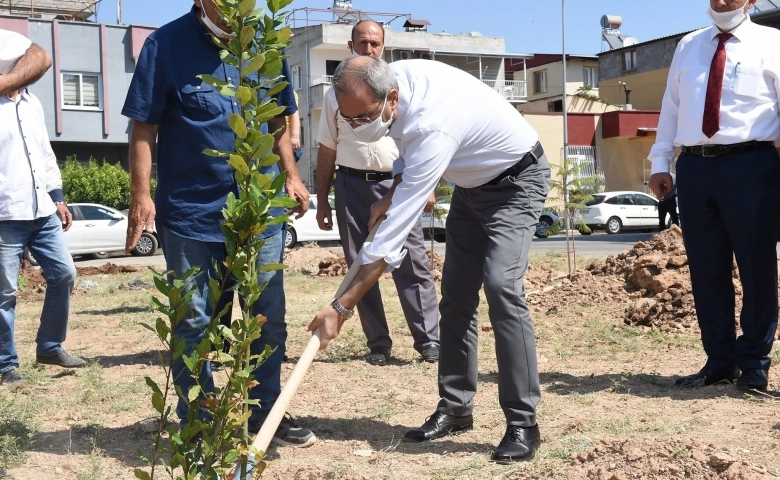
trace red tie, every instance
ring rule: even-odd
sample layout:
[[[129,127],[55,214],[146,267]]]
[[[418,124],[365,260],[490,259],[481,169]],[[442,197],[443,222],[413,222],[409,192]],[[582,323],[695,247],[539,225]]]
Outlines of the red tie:
[[[726,59],[726,55],[725,42],[734,36],[729,33],[721,33],[717,35],[719,43],[711,63],[705,101],[702,129],[703,133],[709,138],[716,134],[720,129],[720,108],[722,96],[722,90]]]

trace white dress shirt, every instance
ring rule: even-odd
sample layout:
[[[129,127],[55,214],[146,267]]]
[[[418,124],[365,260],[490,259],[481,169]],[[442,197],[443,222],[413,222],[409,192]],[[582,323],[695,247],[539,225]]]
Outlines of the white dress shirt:
[[[14,101],[8,96],[0,97],[0,221],[13,220],[32,220],[49,216],[55,213],[56,208],[48,192],[62,189],[61,175],[53,152],[50,145],[45,125],[43,108],[36,96],[24,91]]]
[[[0,29],[0,75],[8,74],[16,62],[27,50],[31,46],[32,42],[22,35],[11,31]]]
[[[400,158],[394,164],[394,174],[402,173],[402,181],[396,188],[387,217],[371,243],[367,245],[360,264],[372,263],[383,258],[390,266],[397,267],[403,258],[402,246],[440,178],[466,188],[482,186],[518,162],[538,141],[538,135],[517,110],[504,98],[477,78],[462,70],[431,60],[396,61],[389,65],[398,80],[400,97],[395,120],[389,133],[399,147]]]
[[[711,63],[717,47],[720,30],[714,26],[688,34],[679,43],[674,55],[663,100],[656,141],[648,157],[652,162],[652,173],[667,172],[675,154],[675,147],[715,144],[725,145],[751,141],[775,141],[780,139],[780,118],[778,114],[778,98],[780,90],[780,33],[777,29],[756,25],[748,19],[731,32],[734,36],[725,43],[726,59],[720,114],[720,130],[710,139],[702,131],[703,112]]]
[[[398,148],[392,138],[386,137],[377,142],[367,143],[358,141],[349,125],[337,121],[338,106],[335,94],[335,90],[331,88],[327,91],[323,100],[317,138],[318,143],[336,151],[336,164],[354,169],[384,172],[390,172],[393,168],[393,163],[398,157]]]

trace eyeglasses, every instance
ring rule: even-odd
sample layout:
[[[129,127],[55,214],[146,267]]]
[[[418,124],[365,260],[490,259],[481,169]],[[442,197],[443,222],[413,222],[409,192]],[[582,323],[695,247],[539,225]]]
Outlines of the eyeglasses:
[[[377,113],[385,104],[386,100],[384,102],[379,104],[373,112],[369,116],[349,117],[343,116],[340,111],[337,114],[337,120],[341,122],[350,124],[350,126],[354,125],[361,126],[370,124],[374,121]]]

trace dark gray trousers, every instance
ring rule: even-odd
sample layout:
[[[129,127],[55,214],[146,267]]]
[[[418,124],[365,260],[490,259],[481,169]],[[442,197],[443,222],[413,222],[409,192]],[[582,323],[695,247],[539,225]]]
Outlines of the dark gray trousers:
[[[529,427],[536,424],[536,406],[541,398],[533,324],[525,299],[523,277],[527,268],[530,243],[550,186],[550,170],[546,157],[542,157],[516,177],[507,177],[494,186],[486,185],[474,188],[455,188],[446,224],[446,251],[442,282],[441,319],[441,349],[439,367],[439,411],[450,415],[461,416],[472,414],[474,398],[478,382],[478,341],[477,308],[479,304],[479,291],[483,284],[488,304],[488,314],[495,336],[495,347],[498,366],[498,396],[508,424]]]
[[[421,220],[419,219],[411,231],[404,246],[408,252],[400,266],[392,272],[402,309],[414,341],[414,347],[419,353],[426,345],[439,343],[439,332],[436,290],[425,248]],[[369,233],[370,206],[388,193],[393,183],[392,179],[379,182],[371,182],[341,173],[337,173],[335,189],[336,215],[342,246],[348,265],[352,265]],[[367,338],[367,347],[391,347],[392,345],[379,286],[375,284],[358,303],[357,308],[363,330]]]

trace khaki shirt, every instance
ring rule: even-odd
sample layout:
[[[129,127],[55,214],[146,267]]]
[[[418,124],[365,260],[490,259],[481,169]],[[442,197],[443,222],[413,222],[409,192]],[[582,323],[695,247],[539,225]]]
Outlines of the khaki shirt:
[[[393,170],[393,162],[399,157],[398,149],[394,140],[388,136],[377,142],[371,143],[366,143],[358,141],[354,134],[350,125],[336,120],[338,108],[334,89],[330,88],[323,99],[317,139],[318,143],[336,151],[336,164],[354,169],[384,172],[389,172]]]

